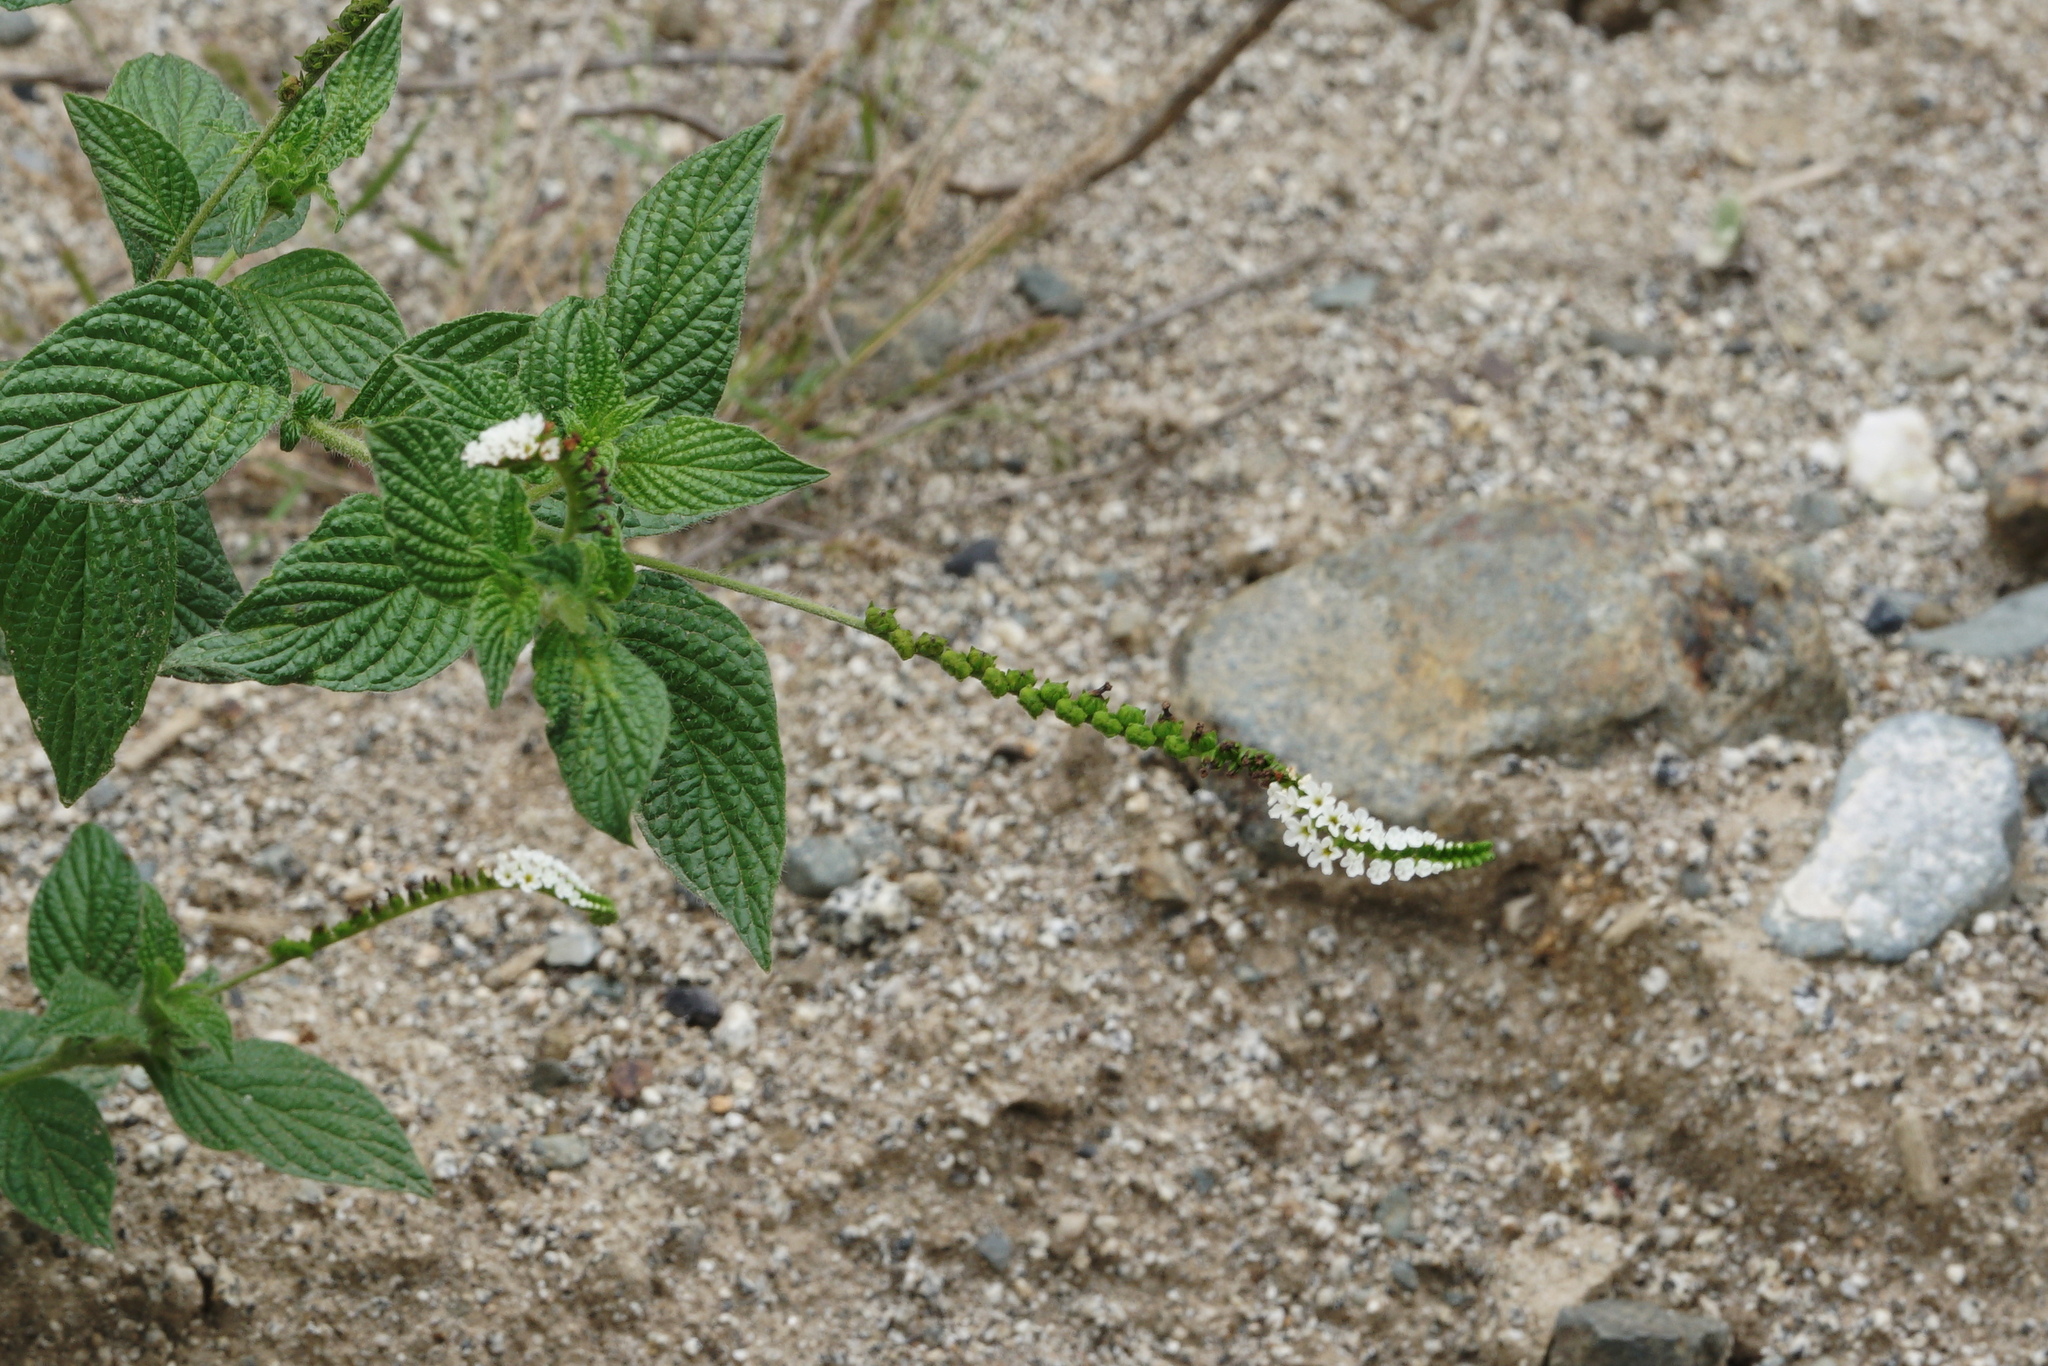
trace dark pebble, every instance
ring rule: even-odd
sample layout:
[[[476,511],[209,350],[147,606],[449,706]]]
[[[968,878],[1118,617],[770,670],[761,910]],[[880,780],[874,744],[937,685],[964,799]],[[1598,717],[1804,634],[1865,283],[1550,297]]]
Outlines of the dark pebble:
[[[2027,794],[2038,809],[2048,810],[2048,765],[2036,765],[2027,773],[2026,784]]]
[[[1392,1262],[1389,1273],[1392,1281],[1401,1288],[1411,1292],[1419,1289],[1419,1276],[1414,1266],[1405,1259],[1397,1259]]]
[[[2048,710],[2031,710],[2020,714],[2018,721],[2020,731],[2029,738],[2039,742],[2048,743]]]
[[[687,1025],[707,1030],[713,1028],[722,1020],[723,1010],[721,1003],[708,989],[700,985],[684,983],[672,986],[663,994],[662,1005],[670,1014],[683,1020]]]
[[[1898,633],[1912,621],[1914,610],[1922,600],[1920,595],[1896,590],[1888,590],[1879,594],[1865,615],[1862,625],[1873,635],[1882,638]]]
[[[543,1093],[573,1085],[574,1077],[565,1062],[551,1058],[539,1058],[533,1063],[527,1081],[529,1089]]]
[[[1867,327],[1874,329],[1882,325],[1893,316],[1892,311],[1887,305],[1876,301],[1869,301],[1859,306],[1857,313],[1858,319]]]
[[[1712,877],[1704,868],[1689,866],[1681,871],[1678,880],[1678,890],[1686,899],[1696,901],[1705,899],[1714,893],[1714,885]]]
[[[1693,765],[1687,758],[1676,754],[1667,754],[1657,758],[1653,770],[1653,779],[1660,788],[1673,789],[1682,786],[1692,775]]]
[[[1840,497],[1828,490],[1809,490],[1797,495],[1791,506],[1791,514],[1798,531],[1812,535],[1838,528],[1848,522],[1848,511]]]
[[[1218,1186],[1218,1177],[1214,1171],[1206,1167],[1197,1167],[1190,1173],[1189,1184],[1196,1194],[1205,1196],[1211,1194]]]
[[[942,567],[949,574],[959,577],[970,577],[979,565],[997,565],[1001,563],[999,542],[993,538],[980,538],[968,543],[945,560]]]

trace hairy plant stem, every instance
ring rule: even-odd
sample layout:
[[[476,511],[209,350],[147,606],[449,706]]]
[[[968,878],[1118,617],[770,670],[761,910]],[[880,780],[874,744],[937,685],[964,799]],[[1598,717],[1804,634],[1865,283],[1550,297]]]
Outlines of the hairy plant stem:
[[[128,1039],[105,1038],[90,1040],[67,1040],[53,1053],[23,1066],[0,1074],[0,1091],[74,1067],[119,1065],[143,1062],[147,1056],[147,1050]]]
[[[163,280],[189,252],[204,224],[279,130],[296,105],[295,101],[280,106],[210,194],[202,203],[164,256],[151,282]]]
[[[207,993],[217,997],[284,964],[310,957],[321,949],[350,938],[424,908],[461,897],[505,889],[501,883],[482,873],[452,875],[445,880],[430,881],[412,892],[397,893],[367,907],[334,926],[317,928],[307,940],[279,939],[268,947],[268,960],[211,986]]]
[[[801,611],[867,634],[866,624],[861,617],[812,601],[709,571],[650,556],[630,553],[628,557],[635,564],[695,581],[728,589]]]
[[[304,434],[334,452],[366,466],[371,464],[370,451],[365,441],[327,420],[310,415],[299,418]]]

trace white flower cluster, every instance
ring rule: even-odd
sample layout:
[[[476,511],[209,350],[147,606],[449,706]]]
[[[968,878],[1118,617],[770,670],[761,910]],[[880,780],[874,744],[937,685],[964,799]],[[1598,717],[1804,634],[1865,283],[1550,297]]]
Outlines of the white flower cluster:
[[[547,433],[547,422],[542,414],[535,411],[496,424],[480,433],[465,446],[461,453],[461,460],[468,466],[496,466],[536,459],[552,463],[560,458],[561,448],[559,438]]]
[[[1376,885],[1395,879],[1405,881],[1451,870],[1455,865],[1406,853],[1443,848],[1447,842],[1435,833],[1411,827],[1389,827],[1363,810],[1355,810],[1334,795],[1333,787],[1306,774],[1291,786],[1278,780],[1268,787],[1268,812],[1284,827],[1283,842],[1301,853],[1318,872],[1331,873],[1339,864],[1350,877],[1366,876]]]
[[[578,910],[603,914],[613,911],[612,901],[598,893],[564,862],[552,855],[521,846],[502,853],[479,870],[486,877],[507,889],[547,894]]]

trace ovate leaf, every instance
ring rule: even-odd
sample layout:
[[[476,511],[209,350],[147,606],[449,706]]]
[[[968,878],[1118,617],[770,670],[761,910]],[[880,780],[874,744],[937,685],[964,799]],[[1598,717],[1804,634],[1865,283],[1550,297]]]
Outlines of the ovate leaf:
[[[226,556],[204,499],[187,499],[176,503],[177,563],[172,648],[217,628],[242,595],[241,584]]]
[[[609,637],[578,635],[555,625],[543,632],[534,649],[534,694],[548,718],[547,736],[576,809],[595,827],[630,845],[632,812],[663,751],[670,723],[670,704],[661,679],[642,661]]]
[[[48,1229],[103,1246],[112,1245],[110,1214],[116,1180],[113,1148],[95,1102],[86,1092],[66,1081],[48,1076],[0,1091],[0,1193],[31,1220]]]
[[[531,315],[491,312],[469,315],[427,329],[405,343],[372,374],[348,409],[346,420],[360,425],[406,414],[428,399],[414,375],[400,360],[404,357],[484,366],[508,375],[516,372],[523,343],[535,319]]]
[[[765,654],[740,620],[727,609],[673,576],[642,572],[631,596],[618,607],[618,640],[653,669],[666,686],[672,715],[667,746],[640,802],[640,826],[652,848],[681,881],[720,910],[765,969],[771,961],[773,897],[786,843],[785,782],[774,695]]]
[[[131,988],[139,978],[140,880],[132,863],[109,832],[89,823],[75,831],[32,902],[29,926],[29,966],[32,983],[49,999],[67,971],[77,971],[116,988]]]
[[[126,248],[137,283],[147,281],[156,273],[167,252],[201,203],[201,195],[193,174],[178,149],[140,117],[106,101],[68,92],[64,97],[67,111],[103,194],[109,214]]]
[[[329,510],[311,537],[288,550],[273,569],[229,614],[222,632],[194,639],[170,656],[166,673],[213,682],[225,677],[250,677],[267,684],[308,683],[339,691],[397,691],[439,674],[469,646],[469,608],[427,597],[408,581],[391,540],[380,498],[360,493]]]
[[[29,1012],[0,1010],[0,1070],[8,1070],[33,1060],[45,1050],[47,1042],[41,1031],[40,1017]]]
[[[181,931],[155,887],[144,880],[140,885],[140,911],[138,936],[138,959],[145,972],[154,970],[172,982],[182,975],[186,964]]]
[[[676,410],[708,416],[716,409],[736,352],[761,178],[781,120],[774,118],[696,153],[662,177],[628,214],[606,283],[607,323],[624,371],[626,396],[651,399],[657,415]]]
[[[237,1048],[230,1019],[210,989],[210,982],[200,981],[163,991],[144,1001],[144,1012],[148,1016],[151,1048],[174,1061],[191,1054],[217,1053],[224,1059],[232,1059]]]
[[[86,1039],[119,1036],[142,1042],[146,1036],[141,1019],[134,1013],[134,987],[122,991],[75,968],[67,968],[46,996],[46,1008],[42,1022],[44,1031],[49,1037]]]
[[[753,429],[686,414],[634,429],[620,438],[613,487],[624,500],[649,513],[700,520],[763,501],[823,479],[827,472],[791,457]]]
[[[408,355],[397,357],[395,363],[417,389],[418,399],[402,416],[379,419],[368,424],[373,430],[382,423],[410,421],[429,416],[459,430],[463,442],[490,426],[530,410],[513,381],[500,372],[481,365],[427,359]]]
[[[276,341],[288,363],[316,380],[360,389],[383,360],[406,342],[405,328],[394,305],[376,280],[345,256],[326,249],[301,249],[272,260],[232,280],[229,285],[257,323]]]
[[[7,512],[0,524],[0,560],[7,568],[0,620],[22,699],[52,765],[61,801],[71,804],[111,768],[119,743],[140,716],[172,635],[179,549],[177,506],[163,503],[134,505],[73,503],[14,491],[0,501]]]
[[[571,297],[557,302],[539,316],[528,338],[519,373],[527,394],[542,413],[582,438],[590,446],[603,446],[643,414],[646,405],[626,399],[623,373],[605,323],[606,301]]]
[[[168,54],[145,54],[124,62],[109,88],[106,101],[140,117],[180,152],[196,181],[199,203],[209,197],[238,158],[240,141],[256,134],[257,124],[247,105],[211,72],[183,58]],[[254,175],[245,175],[206,219],[193,245],[195,256],[214,257],[254,249],[251,238],[263,208],[262,188]]]
[[[473,637],[476,659],[486,685],[488,705],[498,707],[522,649],[533,640],[539,625],[540,606],[539,593],[531,580],[522,574],[499,572],[486,579],[478,589],[474,603]]]
[[[235,1042],[231,1057],[214,1052],[174,1064],[152,1063],[149,1073],[173,1119],[186,1134],[208,1148],[249,1153],[279,1171],[309,1179],[431,1195],[432,1188],[400,1126],[366,1087],[323,1061],[286,1044],[260,1039]]]
[[[365,150],[371,132],[395,93],[401,45],[401,13],[395,8],[356,42],[327,75],[325,81],[298,100],[256,163],[272,206],[282,206],[318,189],[342,216],[329,184],[329,173]]]
[[[459,457],[466,438],[463,430],[447,422],[412,416],[380,424],[370,430],[371,447],[396,557],[411,583],[425,593],[448,603],[467,603],[493,567],[485,549],[493,542],[498,504],[511,479],[505,472],[466,466]]]
[[[200,279],[151,283],[118,295],[66,322],[0,376],[0,480],[75,501],[157,502],[189,497],[201,492],[255,444],[289,407],[289,373],[274,343],[250,325],[231,294]]]

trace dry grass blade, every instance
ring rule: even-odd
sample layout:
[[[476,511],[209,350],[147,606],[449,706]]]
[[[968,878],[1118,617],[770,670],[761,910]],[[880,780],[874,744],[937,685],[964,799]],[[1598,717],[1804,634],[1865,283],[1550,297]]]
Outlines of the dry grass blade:
[[[836,469],[943,416],[971,406],[997,393],[1114,346],[1134,336],[1214,304],[1233,295],[1275,283],[1317,262],[1323,254],[1320,249],[1251,275],[1223,283],[1140,316],[1120,326],[1079,341],[1007,371],[967,385],[959,391],[911,412],[879,431],[861,439],[829,464]]]
[[[570,118],[579,120],[621,117],[650,117],[688,127],[714,142],[724,140],[730,133],[714,120],[690,111],[663,104],[643,102],[629,102],[599,106],[578,106],[571,111]]]

